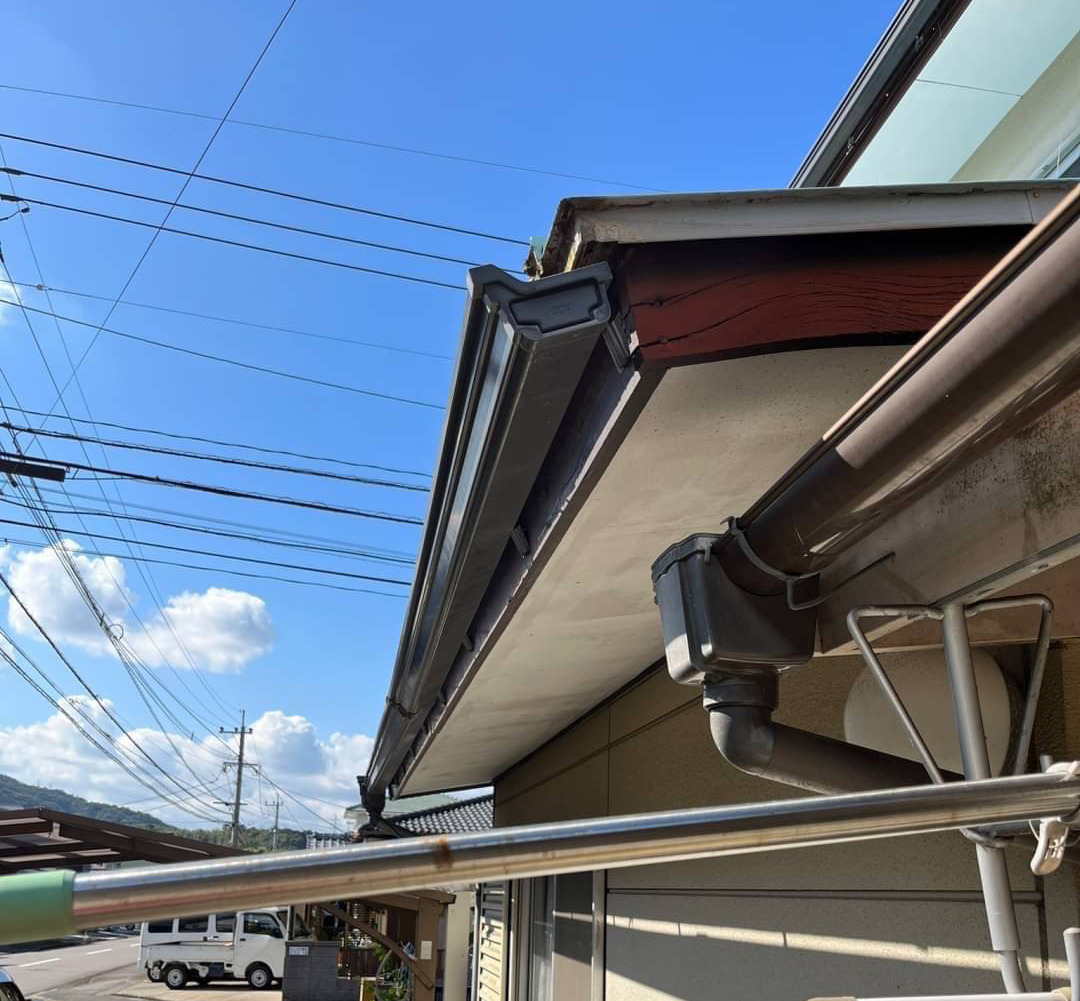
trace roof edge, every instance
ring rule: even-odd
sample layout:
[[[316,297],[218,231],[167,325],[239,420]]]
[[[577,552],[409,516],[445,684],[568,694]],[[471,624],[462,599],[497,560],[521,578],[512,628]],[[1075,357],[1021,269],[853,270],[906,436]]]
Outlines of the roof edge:
[[[632,196],[588,196],[565,199],[559,203],[542,257],[530,257],[530,266],[536,274],[554,275],[603,259],[612,246],[731,239],[759,236],[871,231],[885,229],[931,229],[970,225],[1030,224],[1049,212],[1051,205],[1036,201],[1046,192],[1064,197],[1073,185],[1066,180],[1020,180],[899,185],[769,189]],[[971,195],[983,195],[973,206]]]
[[[905,0],[823,129],[790,182],[792,188],[819,187],[837,184],[912,80],[971,0]]]
[[[518,518],[586,364],[611,315],[608,293],[612,274],[606,263],[571,273],[525,283],[490,265],[470,271],[462,336],[416,572],[384,712],[362,789],[365,808],[377,813],[432,706],[438,701],[447,674],[458,652],[471,642],[469,629],[498,562],[510,542]]]

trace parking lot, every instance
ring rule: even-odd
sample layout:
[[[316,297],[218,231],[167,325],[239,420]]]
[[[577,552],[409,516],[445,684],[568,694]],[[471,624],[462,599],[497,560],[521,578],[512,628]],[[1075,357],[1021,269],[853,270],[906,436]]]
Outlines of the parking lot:
[[[208,987],[193,985],[178,992],[150,982],[135,967],[138,945],[138,937],[123,935],[98,935],[94,936],[75,936],[62,941],[25,947],[7,947],[0,955],[0,965],[12,975],[28,1001],[112,1001],[123,998],[153,1001],[181,998],[187,1001],[278,1001],[281,990],[252,991],[245,983],[223,983]]]

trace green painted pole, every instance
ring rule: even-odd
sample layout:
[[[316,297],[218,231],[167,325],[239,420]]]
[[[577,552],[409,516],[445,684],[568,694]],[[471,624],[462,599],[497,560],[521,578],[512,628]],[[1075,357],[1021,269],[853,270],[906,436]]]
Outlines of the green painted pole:
[[[52,870],[11,875],[5,878],[3,884],[3,905],[0,909],[0,943],[10,944],[60,938],[73,933],[75,929],[72,913],[72,887],[75,874],[69,870]]]

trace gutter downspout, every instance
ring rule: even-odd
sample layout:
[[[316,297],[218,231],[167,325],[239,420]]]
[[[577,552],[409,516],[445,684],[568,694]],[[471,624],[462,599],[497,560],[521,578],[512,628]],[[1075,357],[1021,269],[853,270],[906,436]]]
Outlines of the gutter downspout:
[[[743,772],[786,785],[825,795],[920,785],[927,781],[926,772],[920,763],[774,722],[771,717],[776,705],[776,677],[772,675],[756,679],[725,679],[708,682],[704,687],[704,702],[714,743],[727,762]]]

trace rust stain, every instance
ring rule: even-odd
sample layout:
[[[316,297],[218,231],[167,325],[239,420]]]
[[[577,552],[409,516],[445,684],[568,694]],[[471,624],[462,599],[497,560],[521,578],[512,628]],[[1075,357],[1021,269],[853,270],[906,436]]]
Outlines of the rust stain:
[[[452,851],[448,841],[445,837],[439,837],[434,842],[432,846],[432,858],[437,869],[444,870],[449,869],[452,864]]]

